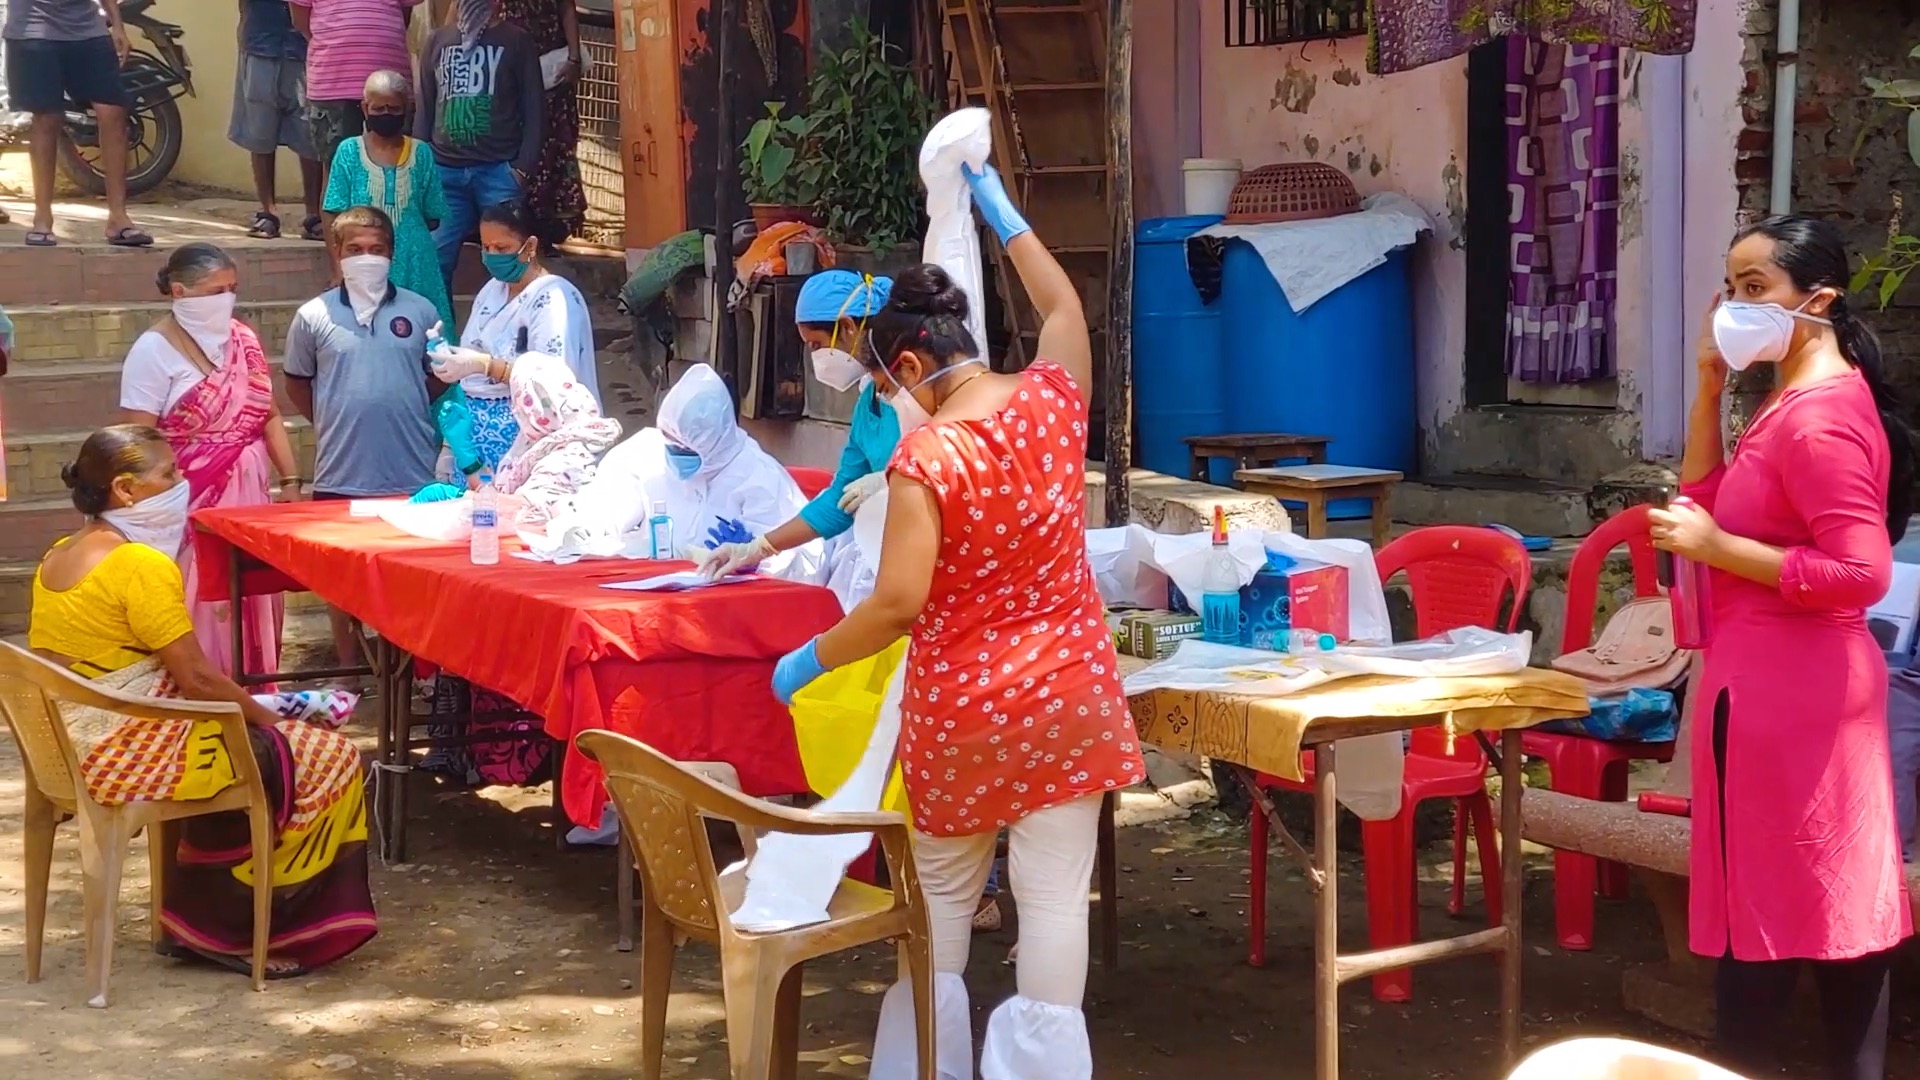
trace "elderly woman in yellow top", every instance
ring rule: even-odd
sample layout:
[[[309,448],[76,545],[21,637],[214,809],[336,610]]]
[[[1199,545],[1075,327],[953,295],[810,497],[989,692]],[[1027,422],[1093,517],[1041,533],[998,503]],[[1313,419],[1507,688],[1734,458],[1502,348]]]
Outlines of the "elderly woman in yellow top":
[[[28,645],[35,652],[109,688],[131,693],[238,703],[274,809],[276,845],[270,857],[274,888],[268,976],[285,978],[337,960],[371,939],[377,928],[368,882],[365,805],[360,754],[347,737],[312,724],[284,718],[217,670],[198,645],[189,615],[181,573],[173,557],[185,532],[189,496],[165,437],[151,427],[115,424],[92,434],[62,473],[85,523],[46,554],[34,576]],[[88,793],[101,804],[206,798],[237,782],[229,752],[213,721],[152,721],[87,709],[66,714]],[[254,859],[244,813],[191,818],[180,831],[178,852],[164,885],[164,953],[207,960],[243,973],[250,971]]]

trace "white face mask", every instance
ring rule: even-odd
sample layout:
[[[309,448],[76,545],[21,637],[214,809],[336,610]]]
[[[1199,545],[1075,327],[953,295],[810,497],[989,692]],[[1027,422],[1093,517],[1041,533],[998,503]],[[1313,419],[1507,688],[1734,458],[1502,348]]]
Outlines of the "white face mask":
[[[1776,363],[1785,358],[1791,345],[1795,319],[1831,326],[1830,320],[1801,311],[1812,296],[1798,308],[1788,309],[1776,303],[1759,303],[1725,300],[1714,310],[1712,330],[1715,343],[1730,370],[1742,371],[1756,363]]]
[[[839,392],[847,391],[856,385],[865,373],[861,364],[847,351],[834,347],[813,349],[811,356],[812,369],[817,380],[829,388]]]
[[[190,486],[183,479],[165,491],[148,497],[128,507],[106,511],[100,517],[131,542],[146,544],[171,557],[177,557],[181,549],[191,501]]]
[[[209,295],[176,298],[172,303],[171,313],[174,319],[205,353],[208,361],[217,364],[223,359],[231,330],[232,316],[238,296],[232,291]]]
[[[370,325],[388,290],[391,261],[388,257],[374,255],[359,255],[342,258],[340,262],[342,277],[356,321],[362,326]]]
[[[885,399],[897,414],[902,436],[931,422],[932,416],[911,393],[912,389],[927,385],[953,372],[970,365],[979,364],[984,366],[985,360],[976,357],[964,360],[934,372],[924,378],[912,388],[899,387]]]

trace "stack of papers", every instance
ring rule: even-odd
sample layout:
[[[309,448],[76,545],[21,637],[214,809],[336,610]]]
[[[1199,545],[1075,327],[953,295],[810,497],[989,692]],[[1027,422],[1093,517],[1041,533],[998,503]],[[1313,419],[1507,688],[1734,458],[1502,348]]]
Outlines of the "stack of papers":
[[[628,581],[602,583],[601,588],[625,591],[680,591],[756,580],[758,575],[740,574],[713,579],[698,571],[679,571]]]

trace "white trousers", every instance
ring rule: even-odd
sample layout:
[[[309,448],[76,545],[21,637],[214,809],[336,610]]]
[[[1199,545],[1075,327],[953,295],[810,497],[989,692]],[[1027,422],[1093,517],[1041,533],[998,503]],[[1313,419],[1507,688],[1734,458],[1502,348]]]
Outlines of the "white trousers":
[[[1082,1006],[1088,960],[1088,905],[1102,797],[1096,794],[1030,814],[1010,826],[1008,881],[1018,916],[1017,994],[991,1013],[983,1043],[979,1074],[982,1080],[1092,1080],[1091,1056]],[[992,867],[997,839],[995,833],[958,837],[914,836],[914,858],[930,917],[933,942],[938,1080],[973,1080],[970,1009],[962,976],[969,957],[974,912]],[[883,1001],[869,1080],[919,1080],[915,1056],[913,1005],[909,988],[903,982],[891,988]]]

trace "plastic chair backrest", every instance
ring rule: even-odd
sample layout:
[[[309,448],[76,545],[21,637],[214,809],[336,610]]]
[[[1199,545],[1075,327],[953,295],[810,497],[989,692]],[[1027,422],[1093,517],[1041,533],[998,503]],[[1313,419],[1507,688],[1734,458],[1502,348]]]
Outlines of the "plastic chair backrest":
[[[1627,508],[1600,525],[1580,543],[1568,567],[1566,616],[1560,655],[1585,649],[1593,644],[1599,580],[1608,558],[1617,547],[1626,543],[1630,556],[1636,598],[1659,596],[1654,549],[1650,537],[1649,505],[1641,504]]]
[[[1471,625],[1513,633],[1517,628],[1531,588],[1532,563],[1522,543],[1506,534],[1487,527],[1446,525],[1419,528],[1393,541],[1376,554],[1376,565],[1383,586],[1396,574],[1404,572],[1413,601],[1417,637],[1423,639]],[[1512,607],[1504,626],[1498,624],[1501,602],[1510,590]]]
[[[787,470],[806,497],[810,499],[815,497],[832,483],[834,474],[826,470],[803,466],[788,466]]]
[[[116,712],[131,718],[204,720],[241,717],[237,703],[159,699],[124,693],[102,687],[15,644],[0,642],[0,708],[14,733],[36,786],[52,801],[70,807],[80,796],[78,761],[60,709],[62,702]],[[235,769],[243,783],[252,783],[255,772],[250,754],[245,762],[235,760]]]

